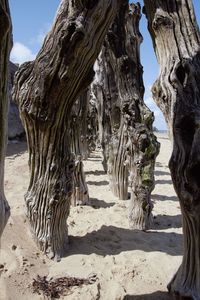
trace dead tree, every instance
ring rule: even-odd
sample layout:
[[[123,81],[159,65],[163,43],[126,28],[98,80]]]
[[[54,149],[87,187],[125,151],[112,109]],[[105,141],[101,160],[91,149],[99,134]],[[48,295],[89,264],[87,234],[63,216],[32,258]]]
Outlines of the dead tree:
[[[21,122],[19,114],[19,110],[17,104],[13,101],[12,96],[12,91],[14,76],[15,72],[18,70],[18,66],[10,61],[9,63],[8,80],[9,103],[8,120],[8,139],[10,140],[15,139],[19,139],[25,136],[25,132]]]
[[[159,77],[152,87],[153,97],[163,112],[172,134],[173,138],[173,150],[169,165],[174,186],[179,199],[183,218],[184,252],[182,264],[174,277],[168,286],[169,291],[175,294],[177,298],[186,299],[200,299],[200,178],[200,80],[200,38],[199,29],[195,17],[192,2],[191,0],[184,0],[180,1],[172,0],[145,0],[145,9],[149,27],[158,61],[160,65],[160,73]]]
[[[91,92],[91,87],[88,92],[88,105],[87,124],[87,133],[88,151],[88,155],[92,154],[90,153],[94,151],[95,151],[98,146],[98,117],[97,112],[96,101],[95,101],[92,93]]]
[[[66,221],[69,213],[70,201],[72,190],[74,162],[70,151],[69,138],[69,118],[72,105],[83,91],[91,82],[94,76],[93,65],[98,55],[106,33],[118,10],[121,0],[102,0],[96,1],[62,0],[55,20],[52,29],[46,37],[43,45],[35,60],[22,65],[16,75],[14,92],[15,100],[18,101],[22,120],[25,128],[28,142],[30,174],[30,183],[25,198],[28,218],[35,238],[41,250],[48,254],[48,256],[58,258],[64,255],[68,247],[68,237]]]
[[[11,48],[11,21],[10,16],[9,5],[7,0],[0,0],[0,107],[1,105],[0,112],[0,238],[8,219],[10,215],[10,209],[4,194],[4,164],[5,154],[7,142],[7,125],[8,103],[8,71],[9,55]]]
[[[83,159],[86,159],[88,156],[88,139],[87,135],[88,131],[87,129],[88,127],[87,123],[89,99],[89,91],[85,90],[82,95],[78,98],[72,108],[70,120],[70,141],[72,154],[73,152],[75,156],[74,180],[74,187],[72,195],[72,199],[71,202],[73,206],[87,204],[89,200],[89,194],[84,172],[83,163]]]
[[[76,153],[79,155],[81,154],[83,159],[85,160],[87,159],[89,155],[88,136],[88,124],[89,106],[90,90],[86,89],[76,101],[73,106],[72,108],[70,120],[71,124],[71,147],[72,152]]]
[[[106,41],[105,41],[101,52],[98,57],[95,63],[95,78],[91,86],[91,94],[94,100],[96,106],[98,119],[98,139],[102,150],[102,154],[103,158],[102,163],[104,170],[107,174],[108,170],[109,148],[111,145],[110,141],[113,133],[112,127],[111,108],[111,102],[112,104],[112,108],[116,108],[116,102],[119,102],[119,97],[118,97],[116,84],[115,82],[110,84],[109,80],[114,80],[114,76],[112,69],[107,61],[108,54],[108,47]],[[118,130],[120,125],[120,118],[117,123],[118,123]],[[112,86],[112,93],[110,90],[110,86]],[[120,115],[120,106],[119,108],[119,117]]]
[[[131,205],[129,214],[130,226],[136,229],[146,229],[150,225],[152,206],[150,198],[151,192],[154,187],[154,171],[155,159],[158,153],[159,145],[152,131],[153,115],[143,102],[144,89],[142,75],[142,68],[140,62],[140,55],[139,50],[142,37],[139,31],[139,23],[141,15],[139,4],[132,4],[128,5],[128,0],[127,4],[121,9],[116,18],[107,35],[100,55],[96,63],[96,76],[92,89],[96,95],[99,115],[99,127],[101,142],[104,154],[104,163],[105,167],[108,171],[111,189],[116,196],[121,199],[128,199],[128,172],[131,188]]]

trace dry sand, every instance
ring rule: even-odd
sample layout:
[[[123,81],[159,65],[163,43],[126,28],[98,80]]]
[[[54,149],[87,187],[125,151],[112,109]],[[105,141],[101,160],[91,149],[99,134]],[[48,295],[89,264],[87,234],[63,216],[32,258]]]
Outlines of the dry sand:
[[[110,193],[107,177],[103,172],[99,152],[94,153],[90,159],[84,163],[91,200],[91,206],[84,206],[71,208],[70,216],[68,220],[70,240],[70,249],[66,257],[58,263],[50,260],[39,251],[32,240],[24,214],[24,202],[23,197],[28,184],[28,168],[27,163],[28,157],[25,143],[9,144],[6,160],[5,189],[7,198],[11,207],[11,216],[4,232],[1,244],[0,265],[0,299],[19,300],[45,299],[43,295],[33,294],[32,289],[32,281],[38,275],[50,277],[73,276],[86,278],[91,274],[97,274],[98,280],[93,284],[70,288],[68,295],[60,299],[79,300],[100,299],[104,300],[131,299],[172,299],[167,293],[166,286],[181,263],[182,247],[182,237],[181,218],[179,204],[173,189],[168,167],[168,161],[171,150],[170,142],[166,135],[158,134],[161,145],[161,150],[156,163],[156,187],[152,194],[154,221],[153,228],[147,232],[141,232],[131,231],[128,225],[127,212],[129,201],[119,201]]]

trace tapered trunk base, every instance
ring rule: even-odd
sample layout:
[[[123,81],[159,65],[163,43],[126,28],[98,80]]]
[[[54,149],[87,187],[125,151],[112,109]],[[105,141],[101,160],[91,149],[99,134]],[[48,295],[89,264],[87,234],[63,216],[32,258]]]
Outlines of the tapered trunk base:
[[[61,258],[65,256],[68,250],[69,246],[68,236],[67,219],[69,214],[70,208],[70,201],[71,197],[66,196],[58,201],[54,200],[47,203],[41,201],[41,199],[34,199],[34,201],[30,201],[30,195],[28,198],[28,192],[25,197],[27,208],[27,217],[29,221],[30,225],[31,232],[35,241],[39,248],[47,257],[56,261],[60,261]]]
[[[187,299],[200,300],[200,234],[199,229],[200,231],[200,226],[199,215],[198,210],[195,211],[197,212],[196,216],[193,214],[189,216],[183,212],[183,221],[184,243],[184,247],[185,245],[183,260],[181,265],[169,284],[168,283],[168,288],[169,292],[175,295],[176,299]]]
[[[151,226],[153,222],[153,216],[151,212],[152,212],[153,205],[150,203],[136,201],[131,200],[130,206],[129,209],[129,225],[130,229],[145,230],[149,229]]]
[[[53,238],[48,241],[49,240],[38,240],[38,238],[34,237],[34,239],[39,249],[44,253],[45,253],[48,258],[57,261],[55,262],[59,262],[61,259],[61,258],[66,256],[69,249],[69,242],[67,230],[66,231],[63,235],[63,238],[60,234],[59,242],[57,239]]]
[[[146,230],[150,228],[153,222],[153,218],[152,213],[153,205],[151,201],[151,193],[154,188],[155,184],[154,175],[155,161],[160,149],[160,144],[158,143],[156,138],[150,130],[142,125],[139,125],[133,136],[137,137],[137,142],[136,147],[134,143],[134,138],[130,139],[130,148],[133,147],[130,152],[131,156],[130,154],[130,161],[131,169],[129,178],[131,191],[131,198],[129,212],[129,224],[131,229],[135,229]]]
[[[83,192],[80,188],[81,187],[75,187],[72,197],[72,198],[71,202],[72,206],[77,206],[88,205],[89,203],[89,195],[87,191]]]
[[[36,232],[35,234],[34,229],[31,225],[30,228],[33,238],[39,249],[42,252],[50,259],[57,261],[57,262],[61,260],[61,258],[66,256],[69,249],[69,243],[67,227],[59,231],[59,237],[55,235],[51,237],[46,236],[42,237],[40,236],[36,236]]]
[[[85,205],[89,204],[89,194],[87,184],[85,179],[85,175],[83,167],[83,163],[81,159],[81,156],[77,156],[77,158],[75,162],[74,179],[74,187],[72,195],[71,202],[72,206]]]
[[[108,159],[108,169],[109,185],[112,192],[118,199],[123,200],[127,200],[128,198],[128,167],[126,163],[126,153],[127,135],[124,129],[123,125],[119,133],[119,137],[113,136],[112,141],[112,145],[110,145]]]

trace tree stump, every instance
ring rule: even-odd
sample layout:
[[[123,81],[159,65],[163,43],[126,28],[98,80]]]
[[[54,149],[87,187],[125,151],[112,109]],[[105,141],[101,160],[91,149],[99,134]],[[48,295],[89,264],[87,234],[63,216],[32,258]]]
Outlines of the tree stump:
[[[184,248],[183,261],[178,271],[168,286],[169,291],[174,294],[179,299],[200,299],[200,175],[200,95],[200,38],[199,29],[195,17],[191,0],[187,0],[178,1],[174,0],[160,1],[145,0],[145,10],[148,21],[149,30],[151,34],[155,50],[160,67],[160,73],[159,77],[152,87],[153,96],[158,105],[163,112],[170,129],[173,140],[173,150],[169,165],[171,172],[173,183],[180,202],[183,220]]]

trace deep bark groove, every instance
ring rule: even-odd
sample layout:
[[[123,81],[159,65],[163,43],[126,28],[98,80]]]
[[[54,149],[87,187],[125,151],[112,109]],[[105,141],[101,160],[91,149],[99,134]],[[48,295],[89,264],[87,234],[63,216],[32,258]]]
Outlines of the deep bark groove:
[[[178,271],[168,286],[169,291],[175,294],[177,298],[200,300],[200,182],[199,178],[200,166],[200,152],[199,148],[200,138],[199,119],[200,121],[200,38],[199,31],[194,14],[191,0],[175,1],[166,0],[168,1],[145,1],[146,14],[148,19],[150,32],[152,36],[156,54],[160,65],[160,75],[152,89],[153,95],[156,102],[163,112],[168,123],[173,139],[173,150],[169,165],[174,186],[179,199],[183,217],[184,249],[183,261]],[[170,27],[161,21],[158,27],[153,26],[159,18],[163,20],[164,15],[170,22]]]
[[[64,255],[68,246],[68,238],[66,221],[69,213],[70,200],[73,188],[72,180],[74,165],[74,161],[70,151],[69,139],[69,118],[72,105],[86,87],[90,84],[94,74],[92,67],[99,53],[104,37],[118,10],[121,0],[101,0],[93,2],[86,1],[63,0],[58,10],[56,19],[51,30],[45,39],[42,47],[35,60],[22,65],[15,77],[15,83],[14,96],[19,105],[21,115],[27,136],[29,152],[30,177],[30,184],[25,197],[27,212],[33,233],[40,248],[51,257],[59,258]]]

